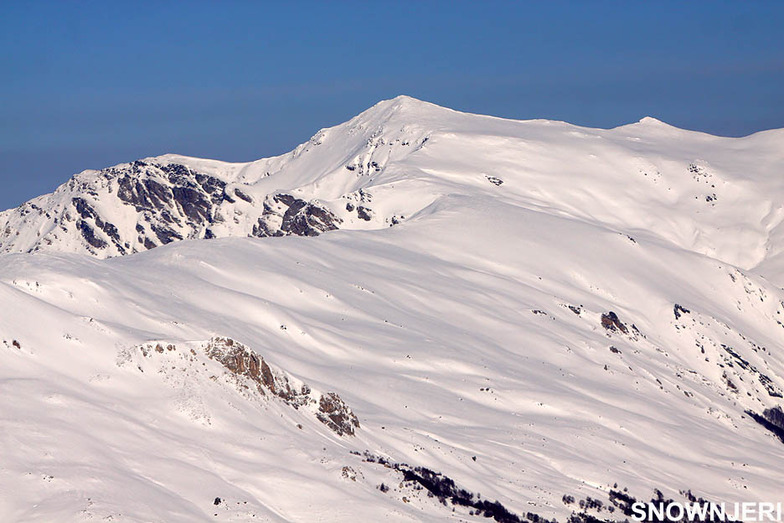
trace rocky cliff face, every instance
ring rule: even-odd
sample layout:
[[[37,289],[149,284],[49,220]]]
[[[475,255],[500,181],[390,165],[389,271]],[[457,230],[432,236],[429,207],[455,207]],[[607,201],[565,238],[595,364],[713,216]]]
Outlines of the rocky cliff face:
[[[199,383],[208,373],[213,381],[218,379],[215,368],[206,364],[211,360],[220,364],[224,370],[221,379],[245,394],[248,400],[277,401],[292,409],[288,412],[292,415],[299,411],[301,415],[311,415],[339,436],[353,436],[360,427],[359,420],[350,407],[334,392],[321,393],[284,371],[270,364],[261,356],[243,344],[229,337],[213,337],[209,341],[187,345],[164,342],[149,342],[124,352],[118,363],[121,367],[133,361],[138,369],[143,372],[145,367],[156,373],[165,375],[168,382],[180,383],[185,382]],[[199,394],[195,388],[192,394]]]
[[[39,198],[0,215],[0,252],[34,252],[42,250],[56,250],[88,253],[102,258],[129,254],[151,249],[174,241],[232,236],[254,236],[259,237],[292,235],[315,236],[325,231],[338,229],[341,219],[316,201],[306,201],[287,194],[271,194],[262,198],[250,196],[252,189],[177,163],[139,161],[77,175],[51,195]]]

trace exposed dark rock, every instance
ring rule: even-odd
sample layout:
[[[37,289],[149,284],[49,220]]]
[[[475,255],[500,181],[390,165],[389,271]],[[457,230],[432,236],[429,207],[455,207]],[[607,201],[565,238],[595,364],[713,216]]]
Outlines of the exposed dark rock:
[[[178,217],[174,215],[167,209],[163,209],[160,213],[160,219],[169,224],[174,225],[181,227],[182,223]],[[149,220],[153,219],[153,217],[145,213],[145,217]]]
[[[442,474],[424,467],[413,467],[403,463],[394,463],[365,451],[364,457],[366,462],[377,463],[402,473],[404,483],[412,484],[417,488],[424,488],[430,495],[435,497],[445,506],[449,500],[452,504],[472,509],[472,514],[479,515],[489,518],[501,523],[521,523],[523,519],[510,511],[499,502],[484,500],[480,496],[458,487],[452,479]],[[390,489],[383,484],[378,489],[385,493]],[[534,521],[550,523],[547,519],[537,517]]]
[[[93,208],[82,198],[73,198],[72,203],[74,206],[76,211],[83,219],[94,218],[98,215]]]
[[[455,481],[445,475],[423,467],[411,466],[405,463],[396,463],[366,451],[363,455],[365,462],[379,464],[387,468],[397,471],[403,475],[403,484],[413,485],[414,489],[423,488],[432,496],[436,497],[443,505],[448,506],[447,502],[470,509],[469,514],[489,518],[502,523],[519,523],[525,520],[534,523],[557,523],[557,520],[549,520],[533,512],[527,512],[524,517],[512,512],[498,501],[489,502],[478,493],[474,494],[457,486]],[[621,520],[617,518],[603,518],[589,513],[590,510],[598,514],[604,512],[613,513],[617,510],[628,518],[634,516],[633,506],[639,500],[627,493],[627,489],[619,490],[617,484],[608,492],[609,503],[605,504],[600,500],[588,497],[578,502],[580,512],[573,512],[566,521],[570,523],[612,523]],[[665,510],[670,504],[677,503],[672,499],[666,499],[660,490],[654,488],[654,496],[646,503],[661,504]],[[710,502],[692,494],[691,490],[679,491],[683,497],[693,503],[704,505]],[[576,501],[574,495],[564,494],[561,501],[568,506],[574,505]],[[663,523],[675,523],[666,516],[662,519],[646,520],[643,521],[659,521]],[[379,489],[386,493],[390,488],[383,484]],[[692,521],[712,521],[712,515],[705,519],[695,519]]]
[[[673,309],[674,315],[676,320],[680,318],[682,314],[690,314],[690,310],[685,308],[678,304],[675,304]]]
[[[172,199],[172,194],[168,187],[149,178],[139,179],[130,175],[125,175],[118,179],[119,188],[117,194],[120,199],[124,202],[135,207],[137,211],[147,210],[151,211],[165,207]]]
[[[257,223],[253,227],[251,234],[252,236],[261,238],[266,237],[277,237],[284,236],[284,233],[278,229],[269,226],[263,217],[258,219]]]
[[[118,248],[122,250],[122,246],[120,245],[121,239],[118,230],[116,226],[110,223],[97,219],[96,224],[114,241]]]
[[[235,188],[234,191],[235,196],[249,203],[253,203],[253,201],[252,197],[248,195],[239,189],[240,188]]]
[[[745,411],[752,419],[777,436],[782,443],[784,443],[784,411],[778,406],[765,410],[762,415],[756,413],[750,410]]]
[[[721,343],[721,347],[733,358],[729,361],[731,367],[733,362],[743,369],[746,370],[755,375],[760,383],[766,390],[771,397],[782,398],[782,391],[768,376],[762,373],[753,365],[739,354],[731,347]]]
[[[366,221],[370,221],[372,218],[372,210],[369,209],[363,206],[359,206],[358,208],[357,206],[357,216],[361,219]]]
[[[195,173],[195,177],[196,181],[203,191],[210,196],[210,198],[213,204],[220,204],[227,196],[225,192],[226,183],[219,179],[214,177],[199,173]]]
[[[602,314],[601,319],[601,324],[606,330],[611,331],[619,331],[627,335],[629,331],[627,326],[623,323],[613,311],[609,311],[608,313]]]
[[[186,217],[195,225],[211,223],[214,212],[214,206],[219,204],[226,198],[225,189],[226,183],[214,177],[194,172],[179,164],[150,165],[134,163],[131,174],[126,171],[118,172],[118,189],[117,194],[121,201],[134,207],[139,212],[145,211],[149,213],[149,218],[155,217],[165,222],[181,224],[180,220],[171,214],[175,211]],[[158,235],[163,243],[169,242]],[[168,235],[169,241],[177,237]]]
[[[183,239],[182,235],[175,231],[171,229],[151,224],[151,228],[157,237],[159,241],[163,244],[167,244],[173,241]]]
[[[267,199],[264,203],[263,214],[254,225],[251,235],[258,237],[293,235],[304,236],[316,236],[323,232],[337,229],[341,220],[330,211],[314,202],[308,202],[287,194],[277,194]]]
[[[777,406],[770,409],[766,409],[763,414],[766,419],[772,424],[780,429],[784,430],[784,412],[781,408]]]
[[[357,418],[340,398],[336,393],[328,393],[321,396],[319,403],[319,411],[317,418],[325,424],[339,435],[354,435],[355,428],[359,428],[359,422]]]
[[[136,161],[129,164],[108,168],[99,172],[97,179],[90,176],[76,176],[66,183],[66,188],[74,192],[69,205],[58,215],[51,215],[30,201],[17,208],[20,216],[42,214],[60,226],[42,235],[40,241],[27,249],[31,252],[62,239],[61,233],[74,234],[82,240],[86,251],[103,257],[137,252],[184,239],[209,239],[224,235],[271,237],[290,235],[316,236],[324,232],[337,229],[342,220],[319,202],[302,200],[290,194],[269,195],[261,201],[247,192],[244,187],[229,186],[219,178],[193,170],[181,164]],[[116,217],[126,214],[125,204],[137,212],[136,222],[126,226]],[[239,200],[251,205],[251,210],[243,204],[241,210],[235,207]],[[95,205],[99,198],[105,198],[100,206]],[[4,235],[11,236],[12,232],[8,229]],[[217,227],[218,222],[229,226]]]
[[[212,222],[211,213],[212,205],[210,200],[205,197],[204,194],[190,187],[174,187],[172,191],[174,202],[181,208],[183,213],[196,223]]]
[[[281,230],[287,233],[302,236],[316,236],[322,232],[337,229],[338,218],[328,210],[315,204],[309,203],[295,198],[289,205],[289,209],[285,212],[281,226]]]
[[[91,219],[99,229],[103,230],[114,243],[122,255],[125,251],[118,230],[116,226],[101,219],[99,214],[85,199],[77,197],[72,199],[72,203],[78,215],[82,218],[81,224],[77,224],[81,232],[84,239],[92,246],[98,248],[105,248],[109,244],[96,236],[94,230],[85,220]]]
[[[150,249],[157,247],[157,245],[151,240],[147,237],[143,237],[143,244],[145,248],[149,250]]]
[[[98,249],[103,249],[109,246],[107,242],[95,236],[95,231],[88,223],[83,220],[79,220],[77,223],[77,227],[80,231],[85,241],[90,245]]]
[[[205,349],[207,356],[219,362],[233,374],[250,379],[262,395],[270,394],[279,398],[296,409],[316,403],[310,388],[304,384],[297,386],[284,373],[273,370],[265,360],[243,345],[230,338],[217,337],[210,340]],[[354,435],[356,429],[360,427],[357,417],[336,393],[329,392],[320,396],[316,413],[316,418],[339,435]]]
[[[782,398],[782,393],[778,386],[766,375],[758,371],[757,372],[757,376],[759,381],[763,386],[771,397]]]

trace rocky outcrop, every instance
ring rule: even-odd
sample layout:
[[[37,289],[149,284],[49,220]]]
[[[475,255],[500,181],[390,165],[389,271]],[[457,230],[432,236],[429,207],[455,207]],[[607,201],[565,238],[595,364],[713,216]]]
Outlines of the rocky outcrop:
[[[678,304],[675,304],[673,308],[673,312],[676,320],[682,318],[680,317],[684,314],[690,314],[691,312],[690,310]]]
[[[316,415],[319,420],[341,436],[346,434],[350,435],[354,435],[355,428],[359,428],[359,422],[357,418],[336,393],[328,393],[320,397],[319,404],[319,410]]]
[[[353,435],[360,426],[359,420],[347,404],[335,392],[319,393],[314,391],[307,385],[271,366],[260,356],[242,344],[230,338],[217,337],[211,339],[204,347],[205,354],[210,358],[220,363],[233,375],[248,380],[254,384],[257,391],[264,396],[270,395],[278,398],[295,409],[303,408],[313,411],[317,419],[340,436]]]
[[[141,217],[135,229],[138,234],[136,243],[142,245],[145,249],[187,238],[209,238],[209,225],[215,221],[219,206],[232,199],[226,193],[226,182],[214,177],[199,173],[179,164],[160,164],[137,161],[126,167],[105,169],[108,176],[116,176],[118,186],[117,197],[123,204],[133,207]]]
[[[305,384],[294,385],[287,375],[281,372],[274,372],[264,359],[243,345],[230,338],[223,338],[217,337],[210,340],[204,349],[207,356],[219,362],[234,375],[250,379],[255,385],[257,390],[263,395],[271,394],[280,398],[296,409],[310,402],[311,389]]]
[[[629,331],[627,325],[620,321],[620,320],[615,312],[609,311],[608,313],[602,314],[601,319],[601,324],[606,330],[616,332],[618,331],[624,334],[628,334]]]
[[[746,412],[752,419],[777,436],[782,443],[784,443],[784,412],[781,408],[777,406],[766,410],[760,415],[750,410],[746,410]]]
[[[269,363],[262,357],[248,347],[229,337],[213,337],[208,342],[181,344],[162,342],[149,342],[130,349],[123,349],[118,356],[118,366],[124,366],[132,362],[141,373],[152,366],[153,374],[161,373],[172,383],[198,383],[199,379],[217,380],[214,361],[224,369],[223,382],[235,387],[247,399],[262,399],[266,401],[278,401],[300,413],[312,416],[339,436],[353,436],[360,425],[358,418],[337,393],[316,391],[300,380]],[[187,372],[173,377],[170,373]],[[196,390],[202,386],[192,385]]]
[[[130,163],[76,175],[53,194],[26,203],[0,215],[0,222],[6,225],[0,233],[0,252],[34,252],[40,250],[57,250],[88,253],[102,258],[130,254],[185,239],[210,239],[230,236],[273,237],[290,235],[315,236],[338,228],[342,220],[326,207],[315,201],[308,201],[286,194],[273,193],[260,198],[253,195],[253,186],[227,181],[175,162],[157,159]]]
[[[342,220],[326,208],[315,203],[296,198],[288,194],[277,194],[267,197],[264,203],[262,215],[254,226],[252,232],[252,236],[261,237],[293,235],[302,236],[317,236],[321,233],[337,229]]]

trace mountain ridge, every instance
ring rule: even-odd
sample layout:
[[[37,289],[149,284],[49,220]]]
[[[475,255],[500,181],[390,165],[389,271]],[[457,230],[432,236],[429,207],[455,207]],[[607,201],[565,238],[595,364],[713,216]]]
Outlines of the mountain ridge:
[[[681,130],[647,116],[637,123],[606,130],[585,128],[548,120],[520,121],[462,113],[404,96],[381,102],[342,124],[318,131],[310,140],[283,155],[240,164],[169,154],[78,174],[55,191],[0,214],[0,252],[66,251],[108,257],[143,251],[174,241],[230,236],[314,235],[337,228],[374,229],[396,225],[447,194],[471,194],[479,187],[524,207],[565,214],[634,234],[644,230],[685,248],[746,268],[781,265],[765,262],[784,215],[784,185],[775,175],[784,160],[780,153],[770,152],[777,133],[730,139]],[[752,205],[761,210],[746,217],[732,209]],[[759,164],[757,172],[744,168],[754,156]],[[290,228],[293,217],[283,218],[290,209],[300,225]],[[726,225],[739,231],[727,238]],[[633,213],[631,206],[642,204],[645,208]]]

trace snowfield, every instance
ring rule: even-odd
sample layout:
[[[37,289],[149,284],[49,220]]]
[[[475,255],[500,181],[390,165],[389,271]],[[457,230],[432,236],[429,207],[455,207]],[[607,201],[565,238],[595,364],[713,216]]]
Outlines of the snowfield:
[[[622,496],[684,500],[689,494],[717,502],[784,501],[784,418],[777,418],[784,389],[784,129],[739,138],[722,138],[675,128],[651,118],[607,131],[548,121],[514,121],[455,112],[405,96],[380,103],[342,125],[323,130],[287,155],[241,165],[169,155],[78,174],[56,191],[0,215],[0,521],[489,521],[584,518],[624,521]],[[473,496],[467,505],[433,487],[432,477],[448,478]]]

